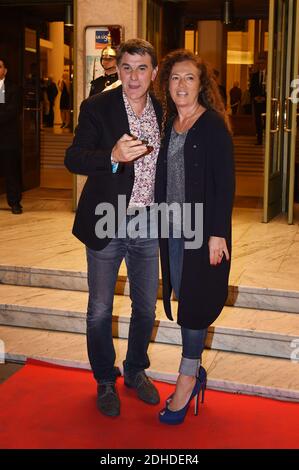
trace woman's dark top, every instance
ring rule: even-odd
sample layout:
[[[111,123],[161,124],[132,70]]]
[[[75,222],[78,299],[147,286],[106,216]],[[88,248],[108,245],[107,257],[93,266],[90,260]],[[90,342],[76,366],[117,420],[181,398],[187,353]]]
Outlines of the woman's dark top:
[[[63,86],[60,99],[60,109],[65,110],[71,109],[70,108],[70,95],[68,91],[67,87],[64,81],[62,81],[62,86]]]

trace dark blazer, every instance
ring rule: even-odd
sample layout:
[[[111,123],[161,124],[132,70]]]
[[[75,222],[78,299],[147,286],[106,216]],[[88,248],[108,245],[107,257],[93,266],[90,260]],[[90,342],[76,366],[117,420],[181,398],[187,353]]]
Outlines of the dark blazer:
[[[250,84],[250,93],[252,98],[259,96],[265,97],[266,95],[266,87],[261,83],[260,78],[260,72],[258,71],[254,73],[253,73],[251,77]]]
[[[103,75],[92,81],[91,82],[91,86],[89,96],[93,96],[93,95],[101,92],[108,86],[109,86],[118,80],[118,75],[119,74],[116,73],[109,75]]]
[[[78,124],[73,142],[66,152],[65,165],[71,172],[88,176],[87,180],[81,194],[73,227],[73,234],[87,246],[95,250],[100,250],[109,244],[110,238],[100,239],[95,235],[95,226],[100,217],[95,214],[95,209],[98,204],[103,202],[112,204],[114,208],[118,208],[118,195],[125,195],[128,207],[134,182],[134,164],[120,164],[116,173],[112,174],[111,161],[111,155],[112,149],[119,138],[125,133],[130,133],[128,120],[122,94],[122,85],[115,89],[95,95],[82,102]],[[152,96],[152,100],[159,124],[161,126],[162,110],[156,99]]]
[[[0,148],[5,149],[18,149],[20,142],[20,96],[19,89],[17,86],[7,79],[6,78],[4,82],[5,86],[5,103],[0,104]]]
[[[228,292],[228,280],[230,268],[230,263],[224,258],[219,266],[210,266],[208,242],[210,236],[225,237],[229,250],[231,254],[231,218],[234,195],[234,169],[232,140],[223,120],[216,112],[208,110],[197,120],[187,135],[184,148],[185,166],[185,202],[193,203],[198,202],[203,203],[203,243],[201,249],[184,249],[184,256],[182,276],[178,306],[178,324],[184,327],[192,329],[202,329],[208,327],[219,315],[225,303]],[[171,122],[166,132],[164,141],[161,148],[158,159],[156,176],[155,195],[156,203],[166,202],[167,166],[167,152],[172,124]],[[160,239],[160,254],[162,270],[164,308],[168,318],[172,319],[170,300],[172,289],[170,278],[168,244],[168,239]]]

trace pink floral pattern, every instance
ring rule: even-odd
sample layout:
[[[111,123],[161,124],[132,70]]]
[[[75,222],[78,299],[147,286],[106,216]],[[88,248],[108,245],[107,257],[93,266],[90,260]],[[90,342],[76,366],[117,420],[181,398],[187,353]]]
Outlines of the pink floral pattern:
[[[135,136],[140,139],[147,139],[149,144],[153,148],[152,152],[138,159],[134,162],[134,166],[135,178],[129,206],[130,208],[148,206],[154,203],[154,189],[156,166],[157,159],[160,147],[160,133],[155,111],[150,97],[148,93],[146,105],[140,117],[135,114],[125,94],[123,92],[123,97],[128,118],[131,135]]]

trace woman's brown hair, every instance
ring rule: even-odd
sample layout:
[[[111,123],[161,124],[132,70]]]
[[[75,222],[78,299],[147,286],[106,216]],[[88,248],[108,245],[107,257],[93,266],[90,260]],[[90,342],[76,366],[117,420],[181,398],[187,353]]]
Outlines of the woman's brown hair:
[[[156,81],[157,85],[156,95],[159,97],[163,110],[163,134],[166,123],[169,119],[177,114],[176,107],[169,93],[169,79],[173,66],[179,62],[190,61],[198,68],[201,87],[198,98],[198,102],[204,107],[209,110],[213,110],[219,114],[223,119],[229,132],[231,132],[231,128],[228,116],[226,112],[222,97],[221,97],[218,86],[214,78],[212,73],[207,65],[200,57],[185,49],[178,49],[166,55],[161,62],[158,80]]]

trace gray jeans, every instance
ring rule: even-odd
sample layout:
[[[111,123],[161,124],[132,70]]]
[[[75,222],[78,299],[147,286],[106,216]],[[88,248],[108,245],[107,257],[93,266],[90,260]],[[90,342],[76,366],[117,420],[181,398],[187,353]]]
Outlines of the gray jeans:
[[[122,260],[125,259],[130,286],[130,296],[132,303],[132,312],[129,330],[127,355],[124,364],[124,373],[133,376],[142,370],[148,368],[150,364],[147,351],[151,336],[155,318],[155,309],[158,286],[158,238],[149,238],[147,232],[145,237],[132,238],[129,228],[128,233],[124,238],[113,238],[103,250],[97,251],[87,248],[87,257],[89,296],[87,318],[87,341],[89,360],[96,380],[102,384],[115,381],[116,375],[114,364],[116,356],[112,336],[112,316],[114,293],[118,273]],[[133,216],[127,215],[127,220],[123,222],[128,226]]]

